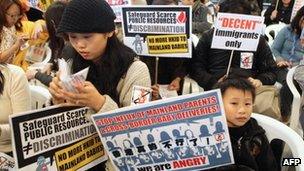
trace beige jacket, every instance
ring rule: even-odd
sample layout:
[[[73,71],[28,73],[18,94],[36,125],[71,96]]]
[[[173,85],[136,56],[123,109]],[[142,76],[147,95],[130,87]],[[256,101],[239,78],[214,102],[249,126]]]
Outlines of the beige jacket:
[[[21,68],[13,65],[8,64],[4,66],[0,64],[0,69],[5,79],[4,87],[4,91],[2,95],[0,95],[0,127],[1,131],[0,140],[0,152],[8,152],[12,151],[11,140],[11,130],[9,124],[9,115],[10,115],[30,110],[31,109],[30,96],[30,92],[28,82],[24,72]]]

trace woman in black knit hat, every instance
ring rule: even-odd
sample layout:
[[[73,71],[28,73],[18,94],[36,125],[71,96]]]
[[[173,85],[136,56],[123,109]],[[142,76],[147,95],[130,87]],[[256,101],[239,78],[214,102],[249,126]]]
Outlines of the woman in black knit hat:
[[[68,57],[72,60],[71,71],[75,73],[89,66],[90,67],[87,79],[83,85],[74,85],[79,93],[68,92],[62,89],[59,77],[55,77],[50,84],[49,90],[52,95],[52,103],[57,104],[67,102],[92,108],[96,112],[100,113],[115,109],[119,107],[127,106],[131,104],[131,99],[132,89],[134,85],[150,87],[151,83],[149,73],[147,66],[136,58],[136,53],[118,40],[115,34],[115,27],[114,23],[115,15],[113,11],[106,1],[102,0],[73,0],[68,5],[65,10],[58,28],[57,32],[68,37],[73,49],[74,53]]]

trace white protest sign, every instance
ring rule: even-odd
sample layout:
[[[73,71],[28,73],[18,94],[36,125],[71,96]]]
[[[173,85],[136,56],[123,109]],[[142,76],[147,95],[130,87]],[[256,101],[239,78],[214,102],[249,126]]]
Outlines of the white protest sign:
[[[10,156],[4,153],[1,153],[0,151],[0,170],[14,170],[15,166],[15,162],[13,158]]]
[[[63,59],[58,59],[58,63],[60,74],[60,79],[62,83],[62,86],[65,91],[73,92],[74,93],[78,93],[78,90],[73,86],[78,85],[83,85],[86,79],[89,69],[89,67],[86,68],[72,75],[70,75],[70,71],[68,65],[68,63]]]
[[[215,26],[211,48],[220,49],[234,50],[245,51],[256,51],[260,36],[262,32],[263,27],[264,17],[249,15],[234,14],[226,13],[218,13],[217,19],[215,25]]]
[[[122,7],[123,22],[122,22],[124,37],[124,43],[132,49],[139,55],[151,56],[166,57],[172,57],[191,58],[191,51],[192,47],[190,35],[191,35],[191,8],[183,6],[136,6],[126,7]]]
[[[304,6],[304,1],[302,0],[295,0],[294,2],[294,6],[293,7],[291,16],[290,20],[292,20],[295,16],[299,9],[303,6]]]
[[[177,97],[178,95],[177,91],[175,90],[168,90],[168,86],[170,85],[159,85],[159,93],[162,99],[170,98],[173,97]]]
[[[89,108],[85,107],[71,106],[54,106],[39,110],[31,111],[17,115],[10,115],[10,125],[12,129],[13,151],[17,169],[22,171],[35,170],[76,170],[84,168],[89,168],[107,159],[102,145],[100,139],[96,135],[96,131],[94,126],[86,117],[90,112]]]
[[[137,105],[123,108],[109,112],[100,114],[92,115],[92,119],[97,129],[108,155],[117,170],[132,171],[132,170],[141,171],[180,170],[187,171],[202,170],[234,163],[232,151],[221,95],[219,89],[198,94],[193,94],[155,101],[141,105]],[[211,123],[211,119],[215,124]]]
[[[133,86],[132,93],[131,101],[131,105],[141,104],[146,103],[151,101],[152,95],[152,89],[148,87],[138,86]]]
[[[121,7],[124,5],[130,5],[131,1],[130,3],[130,0],[106,0],[111,7],[114,12],[116,16],[115,22],[121,22],[122,20]]]

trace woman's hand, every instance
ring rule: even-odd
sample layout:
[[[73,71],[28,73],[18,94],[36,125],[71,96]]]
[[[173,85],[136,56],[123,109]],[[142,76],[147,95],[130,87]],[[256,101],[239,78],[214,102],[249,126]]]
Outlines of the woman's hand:
[[[59,75],[59,71],[56,75],[56,77],[53,77],[52,82],[49,84],[49,88],[48,89],[52,96],[52,102],[55,104],[60,104],[65,102],[65,99],[63,93],[63,89],[60,82]]]
[[[180,89],[180,83],[181,79],[182,78],[178,77],[176,78],[169,84],[168,89],[169,90],[174,90],[179,91]]]
[[[98,92],[98,91],[92,83],[88,81],[85,81],[84,84],[78,85],[74,85],[74,86],[78,91],[78,93],[74,93],[65,91],[63,91],[63,94],[66,100],[71,103],[79,105],[86,106],[91,108],[96,112],[97,112],[101,109],[105,102],[105,97]]]
[[[270,18],[272,20],[274,20],[277,16],[278,11],[277,10],[273,10],[275,11],[272,11]]]
[[[22,38],[24,37],[18,36],[17,35],[17,40],[16,40],[15,44],[19,49],[26,41]]]
[[[28,35],[24,34],[19,34],[21,35],[17,35],[17,39],[15,43],[15,44],[18,48],[18,49],[28,41],[29,39]]]
[[[28,80],[34,79],[36,74],[38,71],[39,70],[33,69],[28,69],[26,72],[26,76]]]
[[[227,75],[225,75],[221,77],[217,82],[219,83],[223,81],[227,78]]]
[[[152,89],[152,100],[158,100],[160,98],[159,95],[159,86],[160,85],[156,84],[151,87]]]
[[[260,87],[261,85],[262,87],[262,82],[260,80],[252,78],[253,77],[249,77],[248,79],[250,83],[251,82],[252,85],[256,88]]]
[[[278,61],[277,64],[277,66],[281,68],[282,67],[292,67],[292,64],[290,62],[286,61]]]

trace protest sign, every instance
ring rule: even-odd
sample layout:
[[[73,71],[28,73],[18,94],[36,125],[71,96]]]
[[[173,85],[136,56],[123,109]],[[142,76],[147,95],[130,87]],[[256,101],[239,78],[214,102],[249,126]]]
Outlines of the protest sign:
[[[56,152],[55,155],[58,170],[72,170],[70,171],[76,170],[84,166],[105,155],[103,148],[103,147],[97,133],[92,136],[81,141],[69,147]],[[84,170],[83,167],[82,170]]]
[[[167,84],[165,85],[159,85],[159,94],[163,100],[164,99],[173,97],[177,97],[178,95],[177,91],[175,90],[170,90],[168,89],[169,85]]]
[[[304,1],[302,0],[295,0],[294,2],[294,6],[293,7],[291,16],[290,20],[292,20],[295,16],[299,9],[303,6],[304,6]]]
[[[138,86],[133,86],[132,93],[131,101],[131,105],[141,104],[146,103],[151,101],[152,95],[152,89],[148,87]]]
[[[10,116],[10,124],[12,129],[13,151],[16,164],[18,170],[32,170],[44,168],[48,168],[48,170],[77,170],[78,168],[85,167],[89,168],[106,159],[106,155],[95,157],[94,154],[86,154],[89,153],[95,153],[93,151],[98,149],[98,153],[104,154],[101,144],[88,145],[85,143],[92,140],[90,139],[95,139],[94,135],[96,132],[94,125],[84,116],[90,112],[89,108],[85,107],[69,106],[54,106],[56,107],[45,108],[40,110],[32,111],[23,114]],[[64,154],[63,151],[66,151],[68,158],[64,158]],[[96,163],[88,163],[86,160],[94,161]],[[77,151],[80,147],[82,151]],[[84,154],[86,155],[77,154],[79,153]],[[82,147],[86,145],[86,148]]]
[[[121,22],[122,20],[121,7],[124,5],[130,5],[131,1],[130,3],[130,0],[106,0],[113,10],[116,16],[115,22]]]
[[[0,151],[0,170],[13,170],[15,166],[15,164],[14,159],[10,156],[4,153],[1,153]]]
[[[190,24],[192,20],[191,15],[191,7],[171,6],[146,6],[126,7],[126,6],[122,8],[123,23],[122,21],[124,36],[124,43],[135,51],[139,55],[151,56],[166,57],[176,57],[191,58],[191,24]]]
[[[91,116],[97,129],[106,150],[112,162],[115,166],[117,170],[157,171],[162,170],[200,170],[234,163],[231,145],[221,97],[219,89],[207,92],[176,97],[164,100],[154,101],[146,104],[118,109],[114,111]],[[215,124],[211,123],[211,119]]]
[[[259,40],[263,27],[264,17],[249,15],[234,14],[226,13],[218,13],[217,19],[215,25],[215,26],[211,48],[220,49],[234,50],[251,51],[256,51]]]
[[[72,75],[71,76],[70,69],[67,62],[63,59],[58,59],[58,65],[60,73],[59,78],[60,76],[61,83],[64,90],[69,92],[78,93],[78,91],[75,86],[78,85],[84,85],[87,75],[89,71],[89,67],[85,68],[86,69],[81,70],[76,73]]]
[[[46,11],[46,10],[48,7],[49,6],[55,1],[53,0],[28,0],[30,7],[37,9],[41,11]]]

